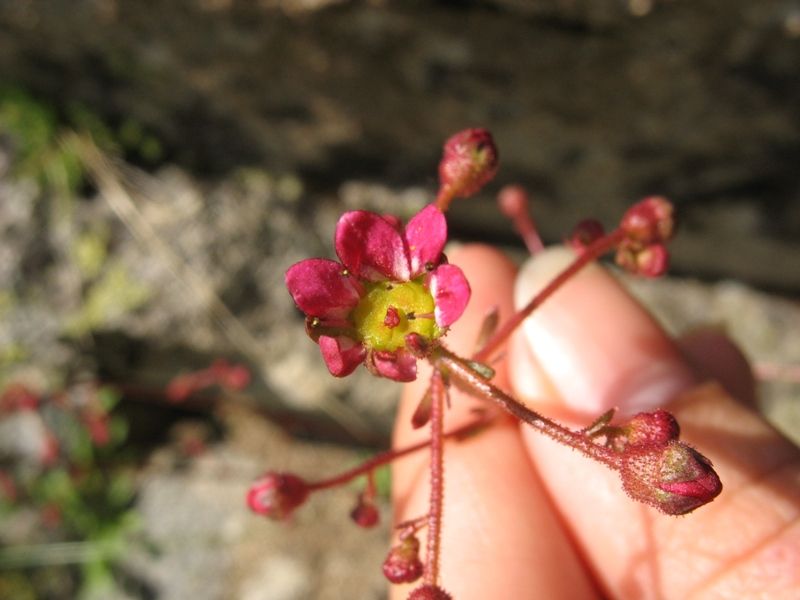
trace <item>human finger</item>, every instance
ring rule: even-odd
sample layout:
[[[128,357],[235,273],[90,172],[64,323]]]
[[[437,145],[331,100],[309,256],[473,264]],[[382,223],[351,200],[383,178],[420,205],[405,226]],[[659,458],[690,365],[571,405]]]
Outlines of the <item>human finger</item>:
[[[463,442],[448,442],[445,446],[445,482],[441,572],[444,588],[459,600],[494,598],[590,598],[594,596],[593,585],[558,521],[528,457],[515,422],[502,419],[487,430]],[[491,307],[497,305],[502,319],[512,312],[511,294],[515,269],[501,254],[486,247],[469,246],[451,254],[451,262],[462,266],[472,287],[472,298],[465,314],[445,339],[449,348],[463,355],[471,355],[484,316]],[[393,472],[393,496],[397,522],[427,513],[429,495],[427,457],[423,452],[397,463]],[[420,369],[418,380],[405,388],[396,426],[394,444],[399,447],[427,437],[427,429],[413,431],[409,420],[427,384],[428,369]],[[446,429],[473,418],[469,411],[477,402],[461,391],[451,389],[452,408],[446,412]],[[505,366],[502,361],[495,364],[497,385],[507,387]],[[405,598],[411,586],[395,586],[392,592],[392,598]]]
[[[624,415],[667,405],[681,423],[681,436],[711,459],[725,487],[716,501],[683,518],[669,517],[626,498],[616,474],[523,427],[523,438],[558,511],[608,594],[613,597],[634,597],[749,596],[782,597],[798,587],[800,530],[800,480],[797,475],[800,458],[796,449],[742,402],[734,400],[721,384],[703,383],[704,374],[692,368],[679,349],[636,302],[602,269],[594,265],[570,281],[529,320],[514,342],[510,357],[512,385],[531,405],[575,421],[617,406]],[[518,304],[552,278],[570,258],[562,249],[535,267],[524,267],[518,280]],[[741,366],[718,360],[717,373]],[[527,364],[536,376],[525,376]]]

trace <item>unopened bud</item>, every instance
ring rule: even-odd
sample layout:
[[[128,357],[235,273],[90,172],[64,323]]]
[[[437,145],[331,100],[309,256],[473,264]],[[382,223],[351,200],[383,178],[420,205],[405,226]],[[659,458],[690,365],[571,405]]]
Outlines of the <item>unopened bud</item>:
[[[675,227],[673,204],[662,196],[652,196],[644,199],[629,208],[623,216],[620,226],[625,232],[629,238],[643,245],[666,242],[673,236]]]
[[[220,379],[220,385],[236,391],[244,390],[250,384],[251,376],[250,371],[245,366],[236,364],[230,367]]]
[[[224,359],[217,359],[212,364],[209,370],[214,380],[221,386],[237,391],[245,389],[249,384],[251,379],[250,372],[245,366],[238,364],[233,364]]]
[[[637,243],[626,240],[619,245],[615,259],[616,264],[631,273],[646,277],[658,277],[662,275],[668,270],[669,262],[669,253],[666,247],[659,242],[642,247]]]
[[[361,494],[355,507],[350,514],[351,519],[360,527],[365,528],[370,528],[375,526],[379,521],[380,516],[377,508],[370,498],[366,498],[364,494]]]
[[[524,188],[518,185],[507,185],[502,188],[498,194],[497,200],[499,208],[504,215],[511,219],[515,218],[519,215],[527,212],[529,203],[527,194]]]
[[[254,512],[274,520],[281,520],[286,518],[298,507],[304,503],[310,493],[305,481],[295,475],[283,473],[268,472],[252,484],[247,494],[247,503],[250,509]]]
[[[413,590],[408,597],[408,600],[452,600],[452,596],[441,588],[433,585],[424,585]]]
[[[459,197],[468,197],[476,193],[495,176],[498,166],[498,152],[492,136],[487,129],[475,128],[458,132],[446,141],[442,159],[439,165],[440,188],[439,197],[447,199],[439,209],[444,210],[451,199]]]
[[[665,410],[659,409],[655,411],[636,414],[624,425],[620,429],[620,434],[616,440],[625,446],[663,445],[672,440],[678,439],[680,432],[679,424],[673,415]]]
[[[620,473],[625,491],[634,499],[655,507],[667,514],[678,515],[687,513],[713,500],[721,491],[722,485],[709,460],[691,447],[676,440],[672,440],[666,444],[637,447],[630,446],[624,450]]]
[[[590,245],[605,235],[604,227],[600,222],[594,219],[586,219],[579,222],[575,227],[567,240],[567,244],[580,254]]]
[[[637,273],[642,276],[647,277],[659,277],[667,272],[669,265],[669,252],[664,244],[652,244],[646,247],[637,254]]]
[[[188,374],[175,376],[166,387],[166,397],[172,402],[180,402],[184,401],[192,395],[197,389],[193,376]]]
[[[419,556],[419,552],[420,544],[418,538],[413,534],[401,539],[399,544],[391,548],[391,549],[383,563],[382,568],[385,577],[391,582],[396,584],[405,583],[411,583],[417,580],[422,575],[424,568]]]

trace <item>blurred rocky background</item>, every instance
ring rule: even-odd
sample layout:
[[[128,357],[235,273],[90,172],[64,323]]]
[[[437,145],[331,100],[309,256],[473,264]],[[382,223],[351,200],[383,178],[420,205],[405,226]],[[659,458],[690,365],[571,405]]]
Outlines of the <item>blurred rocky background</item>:
[[[386,597],[378,568],[388,545],[388,524],[365,534],[346,519],[357,489],[333,492],[298,515],[290,527],[260,522],[245,511],[243,496],[249,482],[269,465],[321,476],[352,465],[366,450],[387,445],[397,388],[361,373],[342,381],[329,377],[282,283],[285,267],[307,256],[330,256],[335,222],[342,209],[363,208],[411,215],[433,197],[440,146],[453,131],[478,124],[494,131],[502,157],[498,182],[478,199],[453,205],[453,237],[497,243],[521,260],[521,247],[490,196],[503,183],[520,182],[532,192],[534,216],[548,242],[557,242],[581,217],[594,216],[611,226],[630,202],[648,193],[666,194],[678,204],[683,226],[674,246],[674,276],[664,281],[629,283],[673,332],[710,323],[727,328],[763,373],[763,410],[778,426],[800,440],[800,392],[783,365],[800,365],[800,76],[800,1],[622,0],[347,1],[325,0],[28,0],[0,3],[0,387],[17,382],[51,394],[91,382],[112,386],[120,396],[113,413],[127,423],[125,442],[136,468],[132,509],[139,525],[124,529],[124,551],[108,551],[102,578],[84,552],[53,554],[52,545],[66,542],[62,531],[34,540],[0,522],[0,543],[28,547],[27,554],[0,554],[0,598],[9,589],[22,599],[45,588],[52,597],[188,598],[321,599]],[[166,393],[175,376],[204,370],[220,358],[248,367],[253,379],[244,390],[205,388],[179,404]],[[25,508],[32,531],[42,507]],[[42,431],[26,428],[32,446]]]

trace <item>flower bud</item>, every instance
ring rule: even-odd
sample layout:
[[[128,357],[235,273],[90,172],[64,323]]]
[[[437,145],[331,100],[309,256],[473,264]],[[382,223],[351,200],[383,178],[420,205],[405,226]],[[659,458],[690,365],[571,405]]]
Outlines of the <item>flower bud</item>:
[[[224,359],[216,359],[208,369],[211,376],[209,384],[213,381],[219,385],[236,391],[243,390],[249,385],[251,377],[249,369],[243,365],[237,364],[233,364]],[[204,373],[201,370],[200,374]]]
[[[367,498],[364,494],[360,494],[357,504],[350,514],[351,519],[360,527],[365,528],[370,528],[375,526],[379,521],[380,516],[377,508],[371,499]]]
[[[220,378],[219,383],[223,386],[235,391],[240,391],[245,389],[250,384],[251,376],[249,369],[242,365],[231,365]]]
[[[528,196],[524,188],[518,185],[507,185],[502,188],[498,194],[497,201],[501,212],[507,217],[513,220],[518,216],[527,212],[529,203]]]
[[[166,390],[167,399],[172,402],[182,402],[189,398],[198,389],[193,376],[189,374],[175,376],[168,384]]]
[[[491,135],[487,129],[475,128],[461,131],[448,139],[444,146],[443,156],[439,166],[440,190],[438,196],[447,198],[440,210],[444,210],[451,199],[458,197],[467,197],[476,193],[495,176],[498,166],[498,151]]]
[[[625,491],[634,499],[653,506],[666,514],[675,515],[685,514],[713,500],[721,491],[722,485],[709,460],[689,446],[676,440],[672,440],[662,445],[628,446],[623,453],[620,472]]]
[[[408,597],[408,600],[452,600],[452,596],[441,588],[434,585],[424,585],[413,590]]]
[[[305,481],[295,475],[284,473],[268,472],[252,484],[247,494],[247,503],[250,509],[254,512],[274,520],[281,520],[287,518],[298,507],[304,503],[310,493]]]
[[[669,264],[669,252],[664,244],[651,244],[637,254],[637,273],[642,276],[647,277],[660,277],[668,270]]]
[[[598,221],[594,219],[586,219],[579,222],[575,227],[567,240],[567,244],[575,251],[580,254],[591,244],[605,235],[603,225]]]
[[[642,247],[636,242],[626,240],[619,244],[615,258],[616,264],[631,273],[646,277],[659,277],[667,271],[669,264],[669,253],[666,247],[660,243],[650,244]]]
[[[628,446],[663,445],[672,440],[678,439],[680,432],[679,424],[672,414],[662,409],[654,410],[656,411],[639,413],[633,416],[628,423],[621,427],[621,441]]]
[[[675,223],[673,214],[674,210],[672,203],[664,197],[652,196],[644,199],[629,208],[623,216],[620,226],[626,233],[628,238],[643,245],[666,242],[672,237],[675,227]]]
[[[382,568],[385,577],[392,583],[398,584],[403,583],[410,583],[416,581],[422,575],[424,568],[419,556],[419,552],[420,544],[418,538],[412,534],[401,539],[399,544],[391,548],[391,549],[383,563]]]

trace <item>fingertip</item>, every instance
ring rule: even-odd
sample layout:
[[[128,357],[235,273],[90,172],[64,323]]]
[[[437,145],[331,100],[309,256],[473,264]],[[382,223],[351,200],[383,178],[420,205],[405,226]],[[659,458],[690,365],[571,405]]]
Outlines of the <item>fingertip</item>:
[[[526,320],[518,334],[530,350],[530,354],[557,392],[563,407],[577,419],[590,418],[615,407],[623,413],[633,413],[656,408],[695,383],[694,375],[676,345],[640,304],[601,266],[591,263],[573,277]],[[574,252],[565,248],[550,248],[529,261],[521,268],[515,291],[515,303],[519,309],[575,259]],[[530,389],[531,382],[519,379],[520,367],[512,368],[512,384],[519,394],[529,398],[548,393],[548,389]]]

